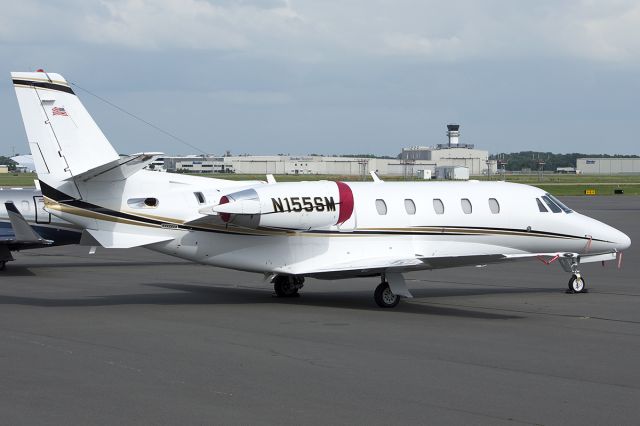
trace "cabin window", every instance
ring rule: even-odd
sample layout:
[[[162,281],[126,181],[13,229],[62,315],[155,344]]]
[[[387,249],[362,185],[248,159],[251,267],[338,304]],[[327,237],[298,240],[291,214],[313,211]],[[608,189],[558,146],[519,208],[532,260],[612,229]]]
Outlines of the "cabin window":
[[[568,207],[559,200],[554,196],[548,193],[544,194],[550,199],[566,213],[571,213],[574,211]]]
[[[461,200],[461,205],[462,209],[465,214],[471,214],[472,212],[472,205],[469,199],[464,198],[462,199]]]
[[[375,203],[376,207],[376,209],[379,215],[386,215],[387,213],[387,207],[385,201],[381,199],[376,199]]]
[[[410,215],[415,215],[416,211],[416,207],[414,201],[411,199],[405,199],[404,202],[406,212]]]
[[[540,200],[541,199],[536,198],[537,204],[540,212],[548,212],[548,210]]]
[[[30,204],[27,200],[23,200],[22,203],[22,209],[25,213],[26,212],[30,211]]]
[[[541,197],[542,199],[549,208],[553,213],[558,213],[562,212],[562,209],[549,198],[546,195]]]
[[[445,209],[442,200],[438,199],[433,199],[433,207],[436,214],[444,214]]]
[[[156,208],[159,204],[159,199],[152,197],[148,197],[146,198],[132,198],[127,200],[128,206],[134,208]]]
[[[205,204],[206,201],[204,196],[202,192],[194,192],[194,194],[199,204]]]
[[[493,214],[497,214],[500,213],[500,206],[498,201],[494,198],[489,198],[488,202],[489,204],[490,210]]]

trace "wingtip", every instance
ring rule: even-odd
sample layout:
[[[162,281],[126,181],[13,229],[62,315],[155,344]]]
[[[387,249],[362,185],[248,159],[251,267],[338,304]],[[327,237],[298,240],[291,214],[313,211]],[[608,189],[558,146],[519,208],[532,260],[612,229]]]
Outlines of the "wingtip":
[[[17,208],[13,202],[4,202],[6,210],[17,214],[21,214],[20,213]]]

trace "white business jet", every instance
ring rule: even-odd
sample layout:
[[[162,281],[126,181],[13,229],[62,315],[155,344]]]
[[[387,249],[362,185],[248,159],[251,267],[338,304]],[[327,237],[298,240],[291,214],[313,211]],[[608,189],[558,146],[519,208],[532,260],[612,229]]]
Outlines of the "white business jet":
[[[584,292],[586,283],[579,271],[579,263],[614,260],[631,244],[627,235],[605,224],[575,212],[545,191],[530,186],[501,182],[386,182],[380,181],[351,183],[330,181],[277,183],[270,176],[266,182],[248,181],[241,182],[154,172],[142,169],[161,153],[142,153],[122,157],[118,155],[61,74],[16,72],[12,78],[48,212],[84,229],[81,243],[112,248],[143,247],[204,264],[271,275],[277,296],[296,296],[306,277],[330,279],[369,276],[382,277],[373,297],[380,307],[395,307],[401,297],[412,297],[401,274],[408,271],[474,265],[537,258],[548,263],[557,260],[570,275],[569,291]]]

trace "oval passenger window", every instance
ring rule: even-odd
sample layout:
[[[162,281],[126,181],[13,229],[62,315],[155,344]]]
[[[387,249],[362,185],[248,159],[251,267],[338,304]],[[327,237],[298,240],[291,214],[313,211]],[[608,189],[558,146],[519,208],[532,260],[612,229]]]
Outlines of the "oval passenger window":
[[[461,200],[461,205],[462,209],[465,214],[471,214],[472,212],[472,205],[469,199],[464,198],[462,199]]]
[[[490,209],[493,214],[496,214],[500,213],[500,206],[496,198],[490,198],[488,201]]]
[[[404,201],[406,213],[410,215],[415,215],[416,211],[416,207],[414,201],[410,199],[405,199]]]
[[[439,199],[433,199],[433,207],[436,214],[444,214],[444,210],[445,210],[443,202]]]
[[[385,201],[381,199],[376,199],[375,203],[376,207],[376,209],[379,215],[386,215],[387,213],[387,207]]]

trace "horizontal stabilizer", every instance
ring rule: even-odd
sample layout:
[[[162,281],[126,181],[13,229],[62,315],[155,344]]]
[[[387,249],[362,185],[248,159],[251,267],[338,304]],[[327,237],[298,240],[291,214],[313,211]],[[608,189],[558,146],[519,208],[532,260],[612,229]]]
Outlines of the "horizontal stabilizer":
[[[107,231],[86,229],[83,233],[82,241],[86,242],[92,240],[83,234],[87,233],[104,248],[130,248],[144,246],[156,243],[173,240],[173,237],[167,236],[159,236]]]
[[[30,243],[51,244],[54,242],[41,237],[29,224],[16,207],[13,202],[6,202],[5,205],[15,237],[14,243]]]
[[[66,180],[76,179],[85,182],[90,180],[111,182],[123,180],[127,178],[145,167],[153,161],[164,153],[156,152],[150,153],[139,153],[127,156],[123,156],[118,159],[94,168],[78,175],[67,178]]]

